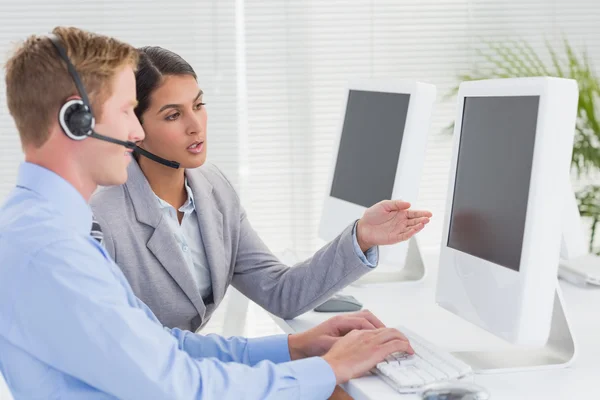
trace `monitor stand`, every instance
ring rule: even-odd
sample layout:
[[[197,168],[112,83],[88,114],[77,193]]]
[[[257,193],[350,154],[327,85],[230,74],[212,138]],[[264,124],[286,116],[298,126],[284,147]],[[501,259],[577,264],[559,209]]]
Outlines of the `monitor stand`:
[[[572,284],[579,286],[585,286],[588,284],[600,285],[600,273],[597,267],[600,263],[600,258],[591,252],[588,248],[587,241],[584,234],[585,230],[574,193],[570,186],[565,190],[566,196],[566,201],[562,217],[562,237],[558,275],[562,279]]]
[[[426,276],[426,271],[421,251],[415,235],[408,242],[408,247],[403,268],[398,271],[379,271],[376,269],[372,272],[368,273],[353,283],[352,286],[359,286],[372,284],[389,283],[418,283],[424,280]]]
[[[476,374],[502,373],[531,370],[563,368],[571,364],[576,354],[576,346],[565,311],[562,294],[557,280],[557,288],[555,294],[550,334],[546,345],[540,348],[519,348],[514,350],[454,352],[452,354],[471,366]]]

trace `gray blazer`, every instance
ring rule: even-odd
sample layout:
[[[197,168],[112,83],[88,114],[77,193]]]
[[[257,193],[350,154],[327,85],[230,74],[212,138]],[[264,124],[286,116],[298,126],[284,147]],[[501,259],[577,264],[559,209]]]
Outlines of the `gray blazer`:
[[[196,209],[212,280],[212,298],[202,299],[184,259],[183,254],[161,213],[150,186],[136,161],[132,160],[128,170],[129,178],[125,185],[101,188],[93,195],[90,204],[104,234],[104,246],[123,271],[136,295],[152,310],[163,325],[194,331],[205,324],[222,300],[230,284],[269,312],[286,319],[293,318],[319,304],[372,269],[361,262],[353,249],[352,226],[348,227],[334,240],[322,248],[311,258],[291,268],[281,263],[261,240],[250,224],[234,188],[217,167],[208,163],[199,168],[185,171],[197,205]]]

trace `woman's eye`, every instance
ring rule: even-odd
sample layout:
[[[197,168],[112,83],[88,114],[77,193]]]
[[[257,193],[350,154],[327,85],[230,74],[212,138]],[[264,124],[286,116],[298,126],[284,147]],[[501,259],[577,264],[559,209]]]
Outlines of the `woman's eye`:
[[[201,109],[206,103],[201,102],[201,103],[196,104],[196,108],[195,106],[196,110],[197,110]]]
[[[177,119],[180,114],[178,112],[173,114],[172,114],[166,117],[166,120],[171,121],[173,121]]]

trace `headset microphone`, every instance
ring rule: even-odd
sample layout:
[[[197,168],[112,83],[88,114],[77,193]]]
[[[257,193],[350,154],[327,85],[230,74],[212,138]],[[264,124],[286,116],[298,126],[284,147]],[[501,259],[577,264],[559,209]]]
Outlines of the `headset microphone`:
[[[180,163],[173,161],[168,160],[151,153],[144,149],[138,146],[135,146],[134,151],[136,153],[146,157],[152,160],[161,164],[172,168],[177,169],[180,167]]]
[[[120,140],[100,134],[94,131],[95,119],[92,112],[90,103],[86,92],[78,74],[61,43],[61,39],[56,34],[50,34],[49,39],[56,49],[59,55],[66,64],[69,72],[82,99],[73,99],[66,102],[60,109],[58,118],[61,128],[68,137],[74,140],[83,140],[90,137],[123,146],[134,151],[134,152],[166,166],[177,169],[180,165],[178,162],[167,160],[139,147],[133,142]]]
[[[97,132],[93,132],[88,136],[90,137],[98,139],[104,141],[124,146],[125,148],[136,150],[134,149],[138,146],[133,142],[129,141],[124,141],[120,140],[110,137],[99,134]]]

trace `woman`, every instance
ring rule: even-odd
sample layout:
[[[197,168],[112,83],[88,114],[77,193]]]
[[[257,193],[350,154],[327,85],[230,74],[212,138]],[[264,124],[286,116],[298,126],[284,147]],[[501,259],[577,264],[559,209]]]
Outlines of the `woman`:
[[[145,132],[145,139],[137,144],[143,149],[165,159],[178,161],[181,167],[176,169],[144,157],[138,157],[130,163],[128,181],[123,186],[100,189],[92,198],[91,205],[103,234],[103,244],[127,277],[136,295],[146,303],[164,325],[195,331],[206,323],[223,298],[230,284],[268,311],[283,318],[292,318],[319,304],[372,269],[377,263],[377,246],[406,240],[422,229],[432,215],[428,212],[408,210],[409,204],[397,201],[386,201],[371,207],[360,220],[349,226],[334,240],[309,259],[293,268],[284,265],[272,254],[252,228],[233,187],[217,167],[205,162],[207,150],[207,113],[194,71],[191,66],[176,54],[158,47],[140,48],[141,58],[136,76],[138,104],[136,114]]]

